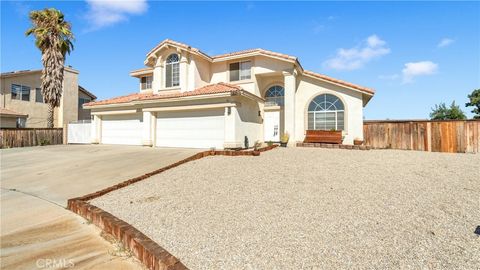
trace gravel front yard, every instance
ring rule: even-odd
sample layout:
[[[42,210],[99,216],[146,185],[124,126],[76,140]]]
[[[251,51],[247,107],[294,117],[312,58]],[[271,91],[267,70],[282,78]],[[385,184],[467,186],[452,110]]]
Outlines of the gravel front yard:
[[[475,227],[480,226],[480,155],[386,150],[358,151],[330,149],[288,148],[269,151],[258,157],[209,157],[186,164],[94,200],[93,204],[128,222],[146,234],[192,269],[280,269],[319,268],[325,269],[358,268],[398,268],[476,269],[480,268],[480,237],[474,234]]]

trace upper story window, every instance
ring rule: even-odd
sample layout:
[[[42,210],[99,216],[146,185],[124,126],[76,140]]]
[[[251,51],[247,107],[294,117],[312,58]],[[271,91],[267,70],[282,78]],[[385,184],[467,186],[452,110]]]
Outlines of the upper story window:
[[[268,106],[283,106],[284,104],[284,89],[282,86],[276,85],[271,87],[266,91],[265,98],[266,100],[265,105]]]
[[[179,70],[179,55],[177,54],[173,54],[169,55],[166,61],[166,74],[165,79],[166,77],[165,84],[166,88],[171,87],[179,86],[180,73]]]
[[[313,99],[309,105],[308,110],[308,130],[344,130],[344,115],[345,111],[343,102],[337,97],[333,95],[329,94],[321,94]]]
[[[35,88],[35,102],[42,103],[44,103],[43,96],[41,92],[41,88]]]
[[[30,99],[30,87],[28,86],[20,85],[16,84],[12,84],[11,87],[11,99],[14,100],[14,99],[17,100],[29,101]]]
[[[251,61],[243,61],[241,62],[231,63],[230,66],[229,70],[230,76],[230,81],[235,81],[251,79],[251,65],[252,67]]]
[[[78,105],[81,110],[83,108],[83,104],[90,102],[92,100],[89,98],[81,98],[83,97],[79,98]]]
[[[143,90],[147,89],[151,89],[152,87],[153,76],[143,76],[145,77],[141,77],[141,89]]]

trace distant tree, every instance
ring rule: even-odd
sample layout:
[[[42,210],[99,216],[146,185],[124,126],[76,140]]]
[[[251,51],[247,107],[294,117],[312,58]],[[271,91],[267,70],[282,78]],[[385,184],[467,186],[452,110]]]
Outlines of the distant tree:
[[[475,114],[473,117],[475,119],[480,119],[480,89],[475,89],[477,90],[473,90],[472,92],[468,97],[470,101],[464,105],[468,106],[466,107],[474,107],[472,111],[471,112]]]
[[[54,125],[54,108],[60,105],[62,93],[62,86],[64,74],[64,67],[65,57],[73,48],[72,42],[74,37],[71,31],[71,26],[69,22],[65,21],[64,16],[60,11],[53,8],[42,10],[32,11],[29,16],[32,24],[31,28],[26,31],[26,36],[33,35],[35,38],[35,44],[42,54],[42,64],[43,62],[41,91],[43,96],[44,102],[48,104],[48,110],[47,127],[51,129]]]
[[[459,106],[455,104],[455,101],[453,101],[449,108],[443,103],[438,104],[440,105],[435,105],[435,108],[432,108],[432,112],[430,114],[430,118],[433,120],[462,120],[467,118],[463,111],[461,110]]]

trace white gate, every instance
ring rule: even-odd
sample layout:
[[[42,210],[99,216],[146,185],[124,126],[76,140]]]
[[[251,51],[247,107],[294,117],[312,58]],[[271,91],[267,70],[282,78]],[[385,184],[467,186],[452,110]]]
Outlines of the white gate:
[[[86,122],[80,122],[70,123],[68,124],[67,135],[67,143],[70,144],[90,144],[91,142],[91,128],[92,124],[88,121],[89,122],[85,121]]]

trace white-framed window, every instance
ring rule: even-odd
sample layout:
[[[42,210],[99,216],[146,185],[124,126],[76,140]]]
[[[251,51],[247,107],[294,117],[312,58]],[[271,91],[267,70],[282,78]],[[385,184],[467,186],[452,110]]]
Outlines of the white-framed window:
[[[265,98],[266,100],[265,105],[268,106],[283,106],[284,104],[284,87],[277,85],[271,87],[266,91]]]
[[[16,127],[19,128],[25,128],[26,126],[26,118],[24,118],[18,117],[16,120]]]
[[[40,103],[44,103],[43,96],[41,90],[41,88],[35,88],[35,102]]]
[[[313,99],[309,105],[308,110],[308,130],[344,130],[344,114],[345,116],[344,106],[343,102],[337,97],[333,95],[329,94],[321,94]]]
[[[152,87],[153,76],[143,76],[143,78],[142,76],[140,80],[141,82],[141,88],[142,90],[151,89]]]
[[[229,68],[230,77],[230,81],[235,81],[251,79],[251,70],[252,62],[250,61],[244,61],[240,62],[230,63]]]
[[[14,100],[30,101],[30,87],[28,86],[20,85],[16,84],[12,84],[11,87],[11,99]]]
[[[179,81],[180,77],[179,66],[180,59],[178,54],[172,54],[167,57],[166,63],[165,78],[166,78],[165,85],[168,89],[168,87],[172,87],[179,86]]]

